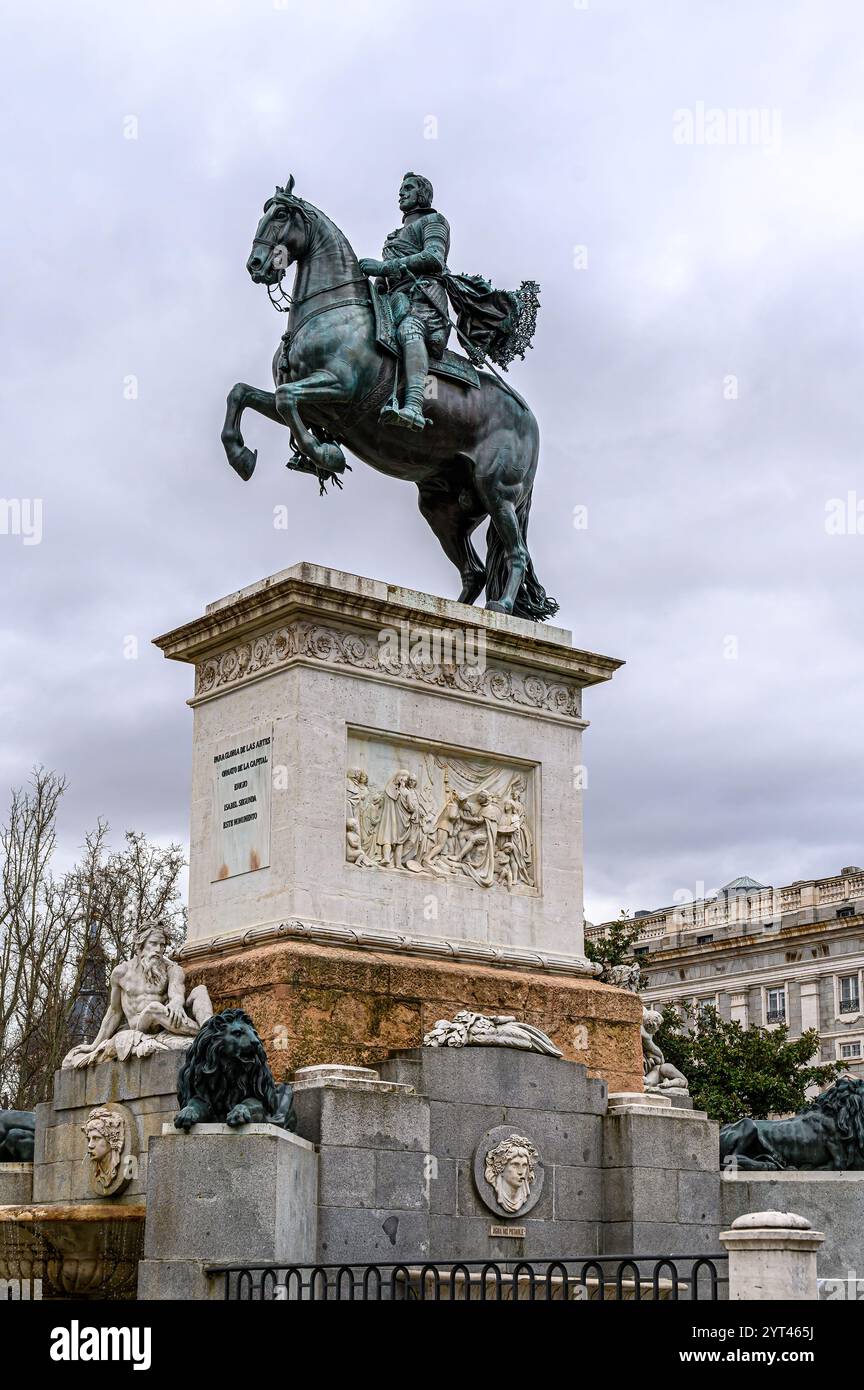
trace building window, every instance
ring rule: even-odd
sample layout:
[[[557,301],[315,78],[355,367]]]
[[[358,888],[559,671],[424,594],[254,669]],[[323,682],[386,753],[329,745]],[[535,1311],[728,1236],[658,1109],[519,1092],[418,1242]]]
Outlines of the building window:
[[[714,941],[714,935],[711,933],[697,936],[696,943],[697,945],[708,944]]]
[[[786,993],[784,988],[766,990],[766,1022],[770,1024],[781,1024],[786,1022]]]
[[[841,1014],[856,1014],[860,1012],[859,976],[856,974],[840,977],[839,982],[839,1010]]]
[[[836,915],[837,918],[848,918],[856,915],[854,905],[848,905],[850,906],[845,906],[837,910]]]
[[[638,946],[633,948],[633,956],[646,956],[649,952],[649,947],[645,946]]]
[[[860,1059],[862,1055],[862,1047],[860,1039],[855,1041],[840,1042],[839,1047],[839,1056],[841,1060],[847,1060]]]

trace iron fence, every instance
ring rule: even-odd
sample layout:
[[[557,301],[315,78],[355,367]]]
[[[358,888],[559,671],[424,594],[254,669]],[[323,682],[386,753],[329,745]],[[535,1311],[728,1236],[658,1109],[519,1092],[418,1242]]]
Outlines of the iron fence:
[[[725,1297],[728,1286],[728,1258],[724,1253],[701,1256],[627,1255],[503,1261],[487,1260],[430,1261],[367,1264],[265,1265],[215,1265],[207,1268],[207,1276],[222,1281],[221,1291],[226,1301],[716,1301]]]

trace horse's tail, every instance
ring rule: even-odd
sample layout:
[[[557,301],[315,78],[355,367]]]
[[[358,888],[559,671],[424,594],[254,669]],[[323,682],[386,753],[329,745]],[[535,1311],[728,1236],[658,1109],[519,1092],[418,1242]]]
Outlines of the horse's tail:
[[[513,615],[537,621],[543,621],[554,616],[559,610],[559,603],[548,595],[538,580],[529,554],[526,571],[513,608]],[[487,538],[486,577],[486,596],[488,601],[498,600],[506,587],[510,566],[510,558],[493,523],[490,521]],[[515,508],[522,539],[527,548],[527,534],[531,503],[531,493],[529,490]]]

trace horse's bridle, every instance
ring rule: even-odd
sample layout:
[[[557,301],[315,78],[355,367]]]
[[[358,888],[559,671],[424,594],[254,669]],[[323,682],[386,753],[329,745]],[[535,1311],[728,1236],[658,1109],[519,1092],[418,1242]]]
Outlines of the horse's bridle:
[[[365,277],[355,277],[322,287],[305,295],[298,299],[294,298],[281,288],[281,277],[276,283],[266,285],[269,300],[277,312],[288,313],[293,308],[319,295],[348,285],[359,284],[369,285]],[[265,245],[272,254],[276,247],[282,244],[278,239],[270,240],[266,238],[255,237],[252,242],[252,246]],[[281,298],[273,297],[275,290]],[[304,251],[308,249],[308,235]],[[342,307],[335,305],[331,307]]]

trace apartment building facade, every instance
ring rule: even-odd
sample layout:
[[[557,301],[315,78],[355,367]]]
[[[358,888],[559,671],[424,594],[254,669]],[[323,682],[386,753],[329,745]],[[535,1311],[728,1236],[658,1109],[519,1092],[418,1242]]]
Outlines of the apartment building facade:
[[[641,930],[632,950],[642,969],[643,998],[656,1005],[688,1003],[696,1008],[713,1004],[723,1018],[770,1027],[787,1024],[792,1038],[813,1027],[820,1033],[820,1061],[841,1061],[851,1074],[864,1076],[864,869],[849,865],[833,876],[776,887],[745,877],[736,879],[709,897],[635,915]],[[586,926],[586,940],[598,940],[608,933],[610,922]]]

